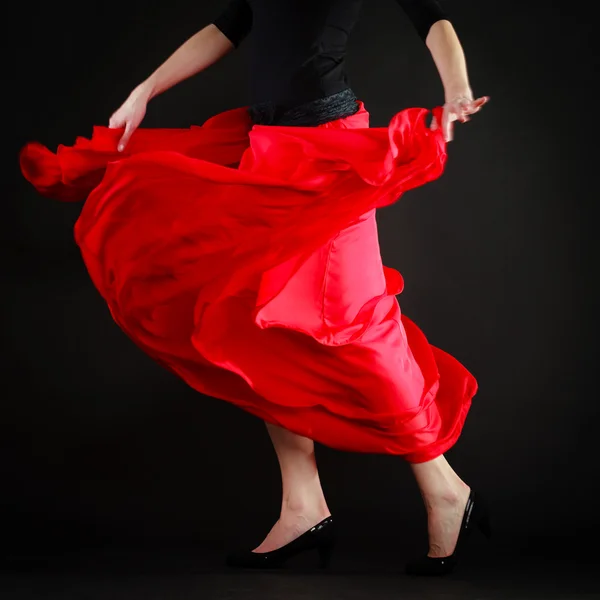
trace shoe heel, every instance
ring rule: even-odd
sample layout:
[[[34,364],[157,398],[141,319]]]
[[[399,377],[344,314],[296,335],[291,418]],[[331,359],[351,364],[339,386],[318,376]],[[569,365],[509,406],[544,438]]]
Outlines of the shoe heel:
[[[330,565],[334,548],[334,542],[330,542],[318,546],[319,564],[319,568],[324,569],[328,568]]]

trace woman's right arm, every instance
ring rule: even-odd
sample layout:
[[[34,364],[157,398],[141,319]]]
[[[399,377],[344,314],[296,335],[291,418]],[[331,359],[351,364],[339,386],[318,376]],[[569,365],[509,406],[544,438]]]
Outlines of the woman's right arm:
[[[166,90],[206,69],[231,51],[235,47],[232,43],[214,24],[210,24],[199,31],[191,37],[183,44],[143,82],[136,89],[147,97],[148,101]]]
[[[126,128],[118,144],[119,151],[123,150],[135,130],[144,118],[148,101],[184,80],[206,69],[237,47],[250,31],[252,24],[252,12],[246,0],[231,0],[225,9],[213,22],[196,33],[183,44],[144,81],[133,90],[125,102],[111,117],[109,123],[110,128]]]

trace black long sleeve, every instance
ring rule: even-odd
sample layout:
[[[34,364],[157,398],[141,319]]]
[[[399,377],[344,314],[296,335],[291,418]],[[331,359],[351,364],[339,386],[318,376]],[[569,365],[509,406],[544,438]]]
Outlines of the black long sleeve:
[[[349,87],[345,66],[347,43],[359,17],[362,0],[224,0],[224,8],[213,22],[236,47],[252,32],[249,49],[251,96],[253,103],[268,101],[292,106],[339,92]],[[425,40],[433,23],[449,18],[441,4],[445,0],[395,0],[412,22],[420,38]]]
[[[437,0],[395,0],[400,5],[414,25],[421,39],[425,40],[432,25],[436,22],[442,20],[449,20],[448,14]]]
[[[237,47],[249,33],[252,27],[252,9],[247,0],[231,0],[222,12],[217,17],[212,23]]]
[[[230,40],[237,47],[250,32],[252,28],[252,9],[248,0],[231,0],[213,22]],[[425,40],[432,25],[439,20],[449,20],[449,16],[438,0],[396,0],[412,22],[420,37]],[[293,20],[294,14],[293,7],[290,7],[289,19]],[[286,0],[278,0],[283,3]]]

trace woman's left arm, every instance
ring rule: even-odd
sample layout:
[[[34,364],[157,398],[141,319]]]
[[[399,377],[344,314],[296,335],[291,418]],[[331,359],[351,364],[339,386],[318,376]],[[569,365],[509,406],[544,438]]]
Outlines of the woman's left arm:
[[[479,111],[489,99],[486,95],[475,100],[470,86],[464,52],[458,37],[452,25],[449,20],[439,20],[432,24],[425,39],[425,43],[430,51],[443,84],[445,98],[444,113],[442,126],[446,141],[451,141],[453,137],[452,122],[458,120],[463,123],[470,120],[469,115]],[[433,124],[432,128],[436,128],[438,124]]]
[[[430,51],[443,84],[445,96],[442,127],[446,141],[451,141],[453,137],[452,126],[453,121],[465,122],[469,120],[469,115],[478,111],[488,101],[489,97],[474,99],[468,77],[465,56],[460,42],[448,15],[438,0],[395,0],[403,9],[412,22],[417,32]],[[434,119],[431,125],[432,129],[437,129],[437,124]]]

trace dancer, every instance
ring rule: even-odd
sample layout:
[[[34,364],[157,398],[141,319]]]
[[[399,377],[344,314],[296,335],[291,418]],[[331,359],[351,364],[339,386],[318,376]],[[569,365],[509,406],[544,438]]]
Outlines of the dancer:
[[[229,401],[265,420],[281,466],[283,496],[280,519],[258,548],[229,556],[230,566],[277,567],[299,552],[316,548],[325,566],[334,547],[334,523],[320,484],[314,453],[314,440],[341,450],[400,455],[411,464],[428,512],[429,553],[406,568],[411,574],[440,575],[451,572],[466,536],[476,526],[489,535],[489,515],[481,500],[453,470],[443,455],[458,439],[478,384],[456,359],[429,344],[420,329],[401,312],[396,297],[404,288],[400,273],[381,264],[375,210],[395,202],[404,192],[441,176],[455,121],[465,122],[487,102],[488,97],[473,98],[463,51],[449,18],[436,0],[398,0],[432,54],[445,91],[445,105],[434,109],[430,128],[426,123],[427,109],[412,108],[397,113],[386,128],[369,128],[367,110],[353,93],[345,73],[345,46],[358,14],[361,0],[232,0],[214,21],[194,35],[130,95],[110,119],[109,128],[96,127],[90,140],[79,137],[73,147],[61,146],[55,154],[36,142],[28,144],[21,153],[21,170],[41,194],[67,201],[87,199],[74,232],[88,271],[119,326],[149,355],[200,392]],[[178,130],[140,128],[149,100],[181,81],[207,68],[238,46],[247,36],[251,36],[251,105],[215,115],[200,127]]]

